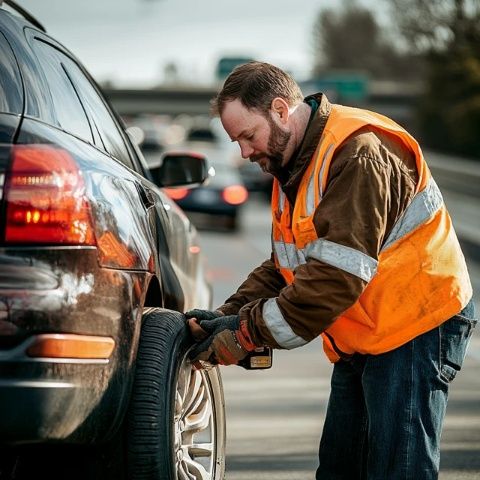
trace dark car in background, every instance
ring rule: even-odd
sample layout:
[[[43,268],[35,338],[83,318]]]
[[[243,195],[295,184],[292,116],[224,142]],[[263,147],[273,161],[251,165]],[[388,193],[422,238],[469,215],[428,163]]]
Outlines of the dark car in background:
[[[236,230],[239,226],[239,217],[242,207],[248,199],[248,192],[244,185],[240,176],[235,168],[226,164],[211,165],[210,171],[210,178],[205,184],[195,188],[172,188],[166,189],[166,192],[182,209],[191,214],[201,214],[209,216],[210,223],[215,223],[215,226],[222,225],[231,230]],[[197,220],[199,224],[203,224],[198,216],[192,216],[193,221]]]
[[[235,231],[240,227],[240,215],[249,195],[236,165],[239,153],[237,146],[232,143],[217,120],[199,119],[186,129],[185,138],[175,148],[181,150],[193,150],[199,152],[208,158],[210,167],[208,181],[195,188],[166,189],[167,194],[176,201],[179,206],[188,213],[191,218],[198,226],[215,228],[220,227]]]
[[[122,479],[126,478],[223,480],[225,437],[224,401],[219,369],[194,370],[187,357],[191,342],[182,312],[193,307],[210,308],[211,290],[205,279],[196,231],[182,211],[159,187],[200,185],[208,175],[204,156],[164,154],[161,165],[150,171],[116,115],[79,61],[66,48],[46,34],[41,25],[25,12],[14,14],[8,2],[0,3],[0,455],[0,478],[24,479]]]
[[[248,191],[253,192],[259,192],[265,194],[267,198],[270,198],[273,186],[273,176],[270,174],[262,170],[258,163],[243,159],[238,162],[237,167],[241,177]]]

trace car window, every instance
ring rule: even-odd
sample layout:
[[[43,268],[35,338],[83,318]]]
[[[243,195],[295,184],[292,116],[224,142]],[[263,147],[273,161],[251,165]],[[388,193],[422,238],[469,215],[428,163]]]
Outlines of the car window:
[[[35,52],[40,61],[43,70],[46,77],[51,94],[51,99],[53,106],[52,115],[55,117],[51,119],[40,119],[51,123],[93,144],[93,138],[91,128],[83,106],[80,101],[78,95],[63,66],[62,61],[68,58],[52,46],[39,39],[35,38],[33,43]]]
[[[96,129],[100,136],[102,144],[100,147],[105,149],[111,155],[131,168],[133,168],[132,162],[126,144],[126,142],[121,132],[121,128],[113,117],[102,98],[90,81],[77,65],[72,60],[68,59],[65,62],[65,67],[86,109],[88,114],[93,121],[93,128]]]
[[[12,51],[6,39],[0,31],[0,112],[19,114],[22,113],[23,107],[22,83],[17,64]]]

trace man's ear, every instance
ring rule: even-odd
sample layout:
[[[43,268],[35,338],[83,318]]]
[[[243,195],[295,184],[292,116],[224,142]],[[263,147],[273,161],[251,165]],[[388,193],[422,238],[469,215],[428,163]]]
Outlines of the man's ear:
[[[288,120],[289,116],[289,108],[288,104],[282,97],[277,97],[272,100],[271,107],[272,115],[278,119],[282,124],[286,124]]]

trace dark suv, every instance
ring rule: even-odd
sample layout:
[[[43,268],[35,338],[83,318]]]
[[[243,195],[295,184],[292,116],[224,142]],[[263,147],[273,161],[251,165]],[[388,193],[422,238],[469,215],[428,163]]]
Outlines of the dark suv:
[[[130,140],[121,123],[79,61],[59,43],[47,35],[39,23],[11,1],[0,3],[0,478],[203,479],[223,479],[225,442],[223,393],[218,369],[193,370],[187,356],[190,340],[181,311],[194,307],[210,308],[211,290],[206,282],[196,232],[180,209],[164,194],[160,187],[200,184],[208,174],[205,159],[197,155],[165,155],[161,166],[149,171],[137,147]]]

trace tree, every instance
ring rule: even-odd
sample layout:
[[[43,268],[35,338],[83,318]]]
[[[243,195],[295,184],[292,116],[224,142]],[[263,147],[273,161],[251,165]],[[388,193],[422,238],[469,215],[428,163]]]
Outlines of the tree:
[[[358,6],[354,1],[350,1],[341,11],[330,9],[320,11],[313,28],[314,62],[313,74],[317,76],[327,69],[359,70],[369,73],[373,78],[388,79],[406,79],[419,77],[420,70],[411,68],[412,56],[395,48],[392,41],[386,36],[372,12],[365,8]]]
[[[421,53],[444,52],[453,48],[457,49],[474,47],[477,53],[480,54],[480,2],[476,0],[438,0],[434,2],[430,0],[387,0],[390,5],[400,31],[410,47]]]
[[[398,22],[400,32],[411,49],[425,57],[427,62],[427,72],[425,96],[419,104],[419,118],[425,141],[430,146],[480,158],[480,0],[445,0],[434,2],[427,0],[389,0],[394,15]]]

